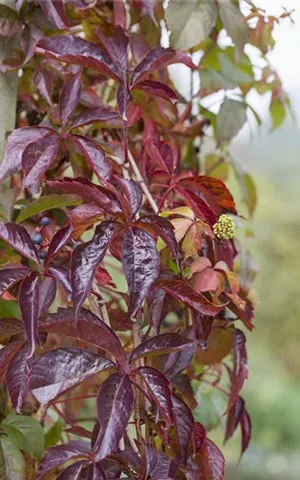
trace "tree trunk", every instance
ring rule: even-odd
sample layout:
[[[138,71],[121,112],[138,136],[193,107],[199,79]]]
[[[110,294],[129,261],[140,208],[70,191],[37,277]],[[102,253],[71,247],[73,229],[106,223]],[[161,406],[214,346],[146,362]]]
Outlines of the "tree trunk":
[[[5,144],[7,136],[15,127],[16,108],[17,90],[18,79],[17,72],[10,72],[4,74],[0,73],[0,162],[2,162]],[[16,36],[10,37],[6,37],[0,36],[0,64],[2,63],[3,59],[12,54],[13,48],[18,43],[18,39]],[[0,4],[5,4],[12,7],[12,2],[9,0],[0,0]]]

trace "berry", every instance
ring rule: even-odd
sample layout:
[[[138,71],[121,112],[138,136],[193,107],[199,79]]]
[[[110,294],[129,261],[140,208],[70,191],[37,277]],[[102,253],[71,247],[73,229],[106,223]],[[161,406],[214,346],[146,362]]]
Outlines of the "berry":
[[[34,233],[32,236],[32,240],[34,244],[38,245],[42,243],[43,239],[43,237],[41,233]]]
[[[42,217],[42,219],[40,221],[40,225],[43,226],[48,226],[51,222],[50,218],[45,216],[46,217]]]
[[[225,214],[222,214],[219,218],[217,222],[213,225],[213,231],[216,237],[220,239],[229,240],[233,238],[234,238],[235,232],[235,226],[234,222],[231,217]]]
[[[40,251],[39,254],[39,258],[41,259],[45,259],[46,255],[46,252],[44,251]]]

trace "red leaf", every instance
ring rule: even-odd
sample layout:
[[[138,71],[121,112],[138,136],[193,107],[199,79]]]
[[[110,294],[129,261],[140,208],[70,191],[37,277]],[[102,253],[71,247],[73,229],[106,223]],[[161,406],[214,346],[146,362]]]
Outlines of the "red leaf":
[[[12,174],[17,171],[21,170],[23,153],[26,148],[30,143],[35,142],[53,131],[51,129],[39,127],[24,127],[15,130],[10,134],[7,140],[5,150],[4,157],[0,167],[0,181],[2,181],[8,176]]]
[[[64,62],[78,65],[84,68],[91,68],[101,73],[106,76],[113,78],[118,81],[122,80],[119,76],[119,70],[111,59],[109,55],[94,44],[87,41],[81,38],[68,35],[55,35],[43,38],[37,45],[36,50],[38,54]]]
[[[241,457],[243,454],[247,449],[249,445],[251,438],[251,431],[252,429],[250,416],[245,409],[244,411],[241,418],[241,424],[242,440]]]
[[[101,267],[98,267],[95,274],[95,279],[99,286],[103,286],[108,285],[112,282],[112,278],[108,271],[105,269]]]
[[[138,358],[149,355],[155,355],[162,354],[174,351],[178,351],[183,349],[188,346],[191,342],[189,339],[183,336],[176,333],[165,333],[150,338],[146,340],[136,347],[132,353],[130,357],[130,362],[134,361]]]
[[[75,118],[71,125],[70,129],[81,127],[86,125],[90,125],[95,123],[108,121],[113,120],[119,117],[119,113],[112,110],[108,108],[102,107],[93,108],[87,109],[80,113]]]
[[[229,410],[235,403],[237,399],[238,395],[242,388],[245,380],[248,378],[247,353],[246,346],[246,338],[243,332],[235,328],[234,341],[234,364],[231,379],[231,389],[228,407]]]
[[[91,452],[89,443],[81,441],[73,440],[66,444],[52,447],[47,450],[39,468],[39,479],[47,478],[47,474],[56,469],[67,462],[73,459],[83,458],[84,459],[89,457]],[[75,480],[77,476],[70,477]]]
[[[38,277],[36,273],[32,273],[30,276],[24,279],[21,285],[19,296],[19,304],[21,312],[23,323],[24,321],[25,328],[30,349],[28,353],[28,358],[31,358],[34,354],[36,346],[39,342],[37,327],[38,320],[40,308],[39,310],[40,303],[39,298],[39,281]]]
[[[46,277],[40,282],[39,287],[39,313],[38,315],[39,317],[47,313],[48,310],[55,298],[56,294],[56,282],[54,278],[52,277]]]
[[[111,167],[104,150],[98,143],[86,137],[79,135],[71,135],[67,138],[69,138],[76,143],[92,168],[100,180],[104,179],[105,180],[109,179],[111,175]]]
[[[195,423],[194,426],[192,441],[193,443],[193,449],[195,454],[199,453],[206,437],[206,432],[204,427],[199,423]]]
[[[166,455],[162,452],[159,452],[153,448],[146,445],[145,446],[146,470],[145,478],[151,478],[151,480],[164,480],[172,477],[168,476],[170,470],[171,458]]]
[[[114,180],[118,187],[122,188],[122,192],[120,195],[120,202],[122,201],[123,210],[124,214],[128,210],[128,221],[132,220],[138,212],[141,207],[143,199],[143,193],[141,188],[139,184],[135,181],[131,179],[129,180],[122,178],[118,176],[114,175]],[[124,200],[124,194],[126,198],[124,202]]]
[[[33,81],[37,88],[41,96],[45,99],[47,103],[51,106],[53,105],[52,100],[52,96],[54,84],[54,77],[53,73],[45,69],[39,69],[34,72],[33,77]]]
[[[210,440],[206,438],[204,441],[200,451],[197,455],[204,476],[205,480],[224,480],[225,471],[224,473],[225,465],[225,460],[222,453],[218,447]]]
[[[23,256],[34,262],[38,264],[40,263],[38,252],[29,235],[27,231],[23,226],[13,223],[5,223],[7,224],[0,223],[0,238],[10,245],[11,247]]]
[[[237,397],[236,401],[235,402],[230,409],[228,413],[226,429],[225,437],[224,442],[225,443],[232,437],[238,426],[241,420],[242,416],[244,412],[245,404],[244,400],[240,397]]]
[[[172,396],[174,417],[174,425],[176,433],[178,446],[179,447],[180,457],[185,464],[188,454],[188,448],[192,437],[192,433],[194,429],[194,421],[192,413],[190,409],[184,401],[180,399],[177,395],[173,394]]]
[[[156,405],[160,413],[166,424],[166,428],[169,429],[173,422],[173,407],[170,387],[170,383],[166,377],[158,370],[151,367],[143,366],[138,368],[135,372],[136,374],[140,375],[145,382],[147,386],[152,400]]]
[[[117,358],[119,362],[124,362],[124,352],[118,338],[111,328],[107,326],[104,322],[97,317],[90,311],[82,309],[81,313],[78,316],[78,323],[76,328],[74,322],[75,313],[73,309],[69,308],[65,309],[59,308],[57,313],[53,314],[49,314],[45,317],[40,319],[39,326],[39,330],[45,332],[50,332],[55,333],[73,338],[77,338],[81,340],[97,347],[111,354]]]
[[[25,170],[26,174],[25,178],[23,180],[23,187],[28,187],[32,185],[40,179],[41,179],[49,167],[55,160],[57,156],[60,147],[61,141],[61,137],[57,134],[54,133],[37,142],[37,143],[29,146],[24,152],[22,160],[23,169]],[[32,157],[30,160],[30,154],[33,150],[34,159],[36,160],[32,166]],[[27,164],[29,158],[30,166]]]
[[[95,205],[89,204],[83,204],[73,209],[69,213],[69,219],[73,226],[73,231],[72,236],[75,240],[81,237],[84,232],[90,228],[103,219],[104,214],[103,210]]]
[[[71,274],[72,296],[72,300],[75,310],[75,323],[82,305],[86,298],[90,292],[97,267],[103,259],[114,232],[114,224],[111,222],[102,222],[96,229],[95,234],[92,240],[77,246],[73,252],[71,262]]]
[[[130,302],[128,314],[132,316],[136,314],[144,299],[149,293],[152,284],[157,278],[159,274],[159,256],[157,251],[155,242],[149,234],[138,228],[131,228],[126,231],[122,244],[122,263],[130,294]]]
[[[134,88],[137,89],[144,91],[149,94],[152,95],[163,98],[169,101],[176,100],[178,99],[178,94],[167,85],[157,81],[149,80],[145,80],[136,84],[135,84]]]
[[[93,449],[96,453],[96,461],[101,460],[112,453],[118,448],[119,442],[123,435],[131,414],[133,406],[133,395],[131,383],[127,375],[123,376],[118,373],[113,373],[101,386],[97,400],[97,405],[99,428],[99,433]]]
[[[13,264],[9,264],[4,266],[4,268],[0,270],[0,296],[2,296],[4,292],[16,283],[31,273],[31,270],[27,268],[22,265]]]
[[[67,226],[60,229],[56,232],[51,241],[48,249],[46,258],[45,259],[45,266],[48,266],[58,254],[65,245],[67,244],[71,237],[73,231],[73,227],[72,224],[67,224]]]
[[[177,193],[183,196],[187,203],[191,208],[194,212],[195,216],[208,223],[211,227],[215,224],[217,220],[215,215],[213,211],[207,203],[192,191],[189,191],[183,188],[177,188]]]
[[[169,246],[171,252],[175,259],[179,259],[181,255],[175,236],[174,230],[175,231],[174,227],[171,222],[167,219],[156,215],[148,215],[140,218],[135,224],[137,226],[145,230],[150,234],[160,236],[165,243]]]
[[[70,279],[70,273],[68,269],[64,267],[57,265],[50,267],[49,271],[59,283],[65,292],[67,297],[67,301],[71,301],[71,295],[72,293]]]
[[[27,360],[30,353],[30,346],[26,343],[19,349],[13,358],[9,365],[6,376],[6,383],[8,392],[13,405],[16,409],[18,413],[21,413],[23,405],[29,390],[30,370],[32,360]]]
[[[159,280],[155,285],[155,287],[164,289],[167,293],[177,300],[181,302],[188,307],[206,315],[213,316],[222,311],[225,305],[216,305],[209,301],[205,296],[200,293],[196,292],[186,281],[182,280]]]
[[[114,363],[101,356],[91,352],[71,347],[65,347],[50,351],[39,356],[33,363],[31,372],[30,387],[34,396],[42,404],[46,404],[70,388],[80,383],[85,379],[101,371],[114,366]]]
[[[25,24],[21,34],[20,44],[24,55],[24,59],[23,64],[25,64],[31,59],[34,54],[35,47],[41,38],[43,38],[43,33],[37,26],[30,22],[29,24]],[[34,76],[35,78],[35,73]]]
[[[80,71],[74,75],[70,76],[64,83],[60,93],[59,107],[60,109],[60,116],[62,127],[65,128],[76,108],[79,102],[81,91],[81,71]]]
[[[68,28],[68,20],[65,13],[64,8],[64,0],[38,0],[45,14],[54,26],[60,29]]]
[[[112,214],[120,212],[120,208],[115,199],[110,198],[112,197],[109,191],[92,183],[88,180],[80,177],[76,179],[66,178],[62,180],[47,181],[47,185],[54,191],[62,191],[68,193],[72,193],[77,195],[88,202],[96,205],[103,209],[108,213]]]
[[[16,341],[8,344],[0,349],[0,383],[3,383],[4,380],[6,375],[7,370],[12,359],[15,355],[22,345],[22,342],[18,341]]]

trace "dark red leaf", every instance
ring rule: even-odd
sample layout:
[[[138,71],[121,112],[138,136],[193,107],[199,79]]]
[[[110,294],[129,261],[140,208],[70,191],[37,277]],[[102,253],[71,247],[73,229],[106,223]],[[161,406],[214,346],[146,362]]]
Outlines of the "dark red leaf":
[[[158,370],[151,367],[143,366],[138,368],[135,372],[142,377],[146,384],[148,388],[152,401],[154,402],[166,424],[166,428],[169,429],[173,422],[173,407],[170,387],[170,383],[166,377]]]
[[[71,224],[67,224],[66,226],[58,230],[53,237],[50,243],[45,260],[45,265],[48,266],[58,254],[61,250],[67,244],[71,237],[73,230],[73,225]]]
[[[137,312],[143,301],[148,294],[153,283],[157,278],[159,274],[159,256],[156,247],[156,243],[149,234],[138,228],[130,228],[125,233],[122,244],[122,263],[130,294],[130,302],[128,314],[134,316]]]
[[[75,310],[75,322],[83,303],[90,292],[97,267],[103,259],[114,232],[114,222],[102,222],[96,229],[95,234],[92,240],[77,246],[73,252],[71,262],[71,274],[72,300]]]
[[[146,471],[146,478],[150,478],[152,480],[164,480],[172,477],[168,477],[171,462],[171,458],[166,455],[162,452],[159,452],[153,448],[145,444]]]
[[[177,300],[181,302],[188,307],[206,315],[214,316],[218,313],[224,309],[225,305],[216,305],[209,301],[205,296],[200,293],[196,292],[186,281],[182,280],[159,280],[155,285],[155,287],[163,289],[170,295]]]
[[[7,224],[0,223],[0,238],[10,245],[11,247],[23,256],[34,262],[39,264],[40,262],[37,250],[30,237],[27,231],[23,226],[13,223],[5,223]]]
[[[205,480],[224,480],[225,460],[222,453],[218,447],[210,440],[206,438],[204,441],[200,451],[197,456],[199,459],[199,461]]]
[[[68,302],[69,301],[71,301],[71,294],[72,294],[70,278],[70,273],[68,269],[62,266],[56,265],[57,266],[52,266],[49,268],[49,272],[53,275],[56,280],[62,287],[66,294]]]
[[[50,130],[48,134],[34,142],[30,143],[25,149],[22,156],[22,168],[25,175],[28,175],[32,169],[43,155],[47,149],[51,146],[53,142],[58,136],[55,131]]]
[[[119,70],[111,59],[109,55],[94,44],[87,41],[79,37],[75,37],[70,35],[54,35],[52,36],[43,38],[37,45],[36,50],[37,53],[46,57],[55,59],[60,61],[78,65],[85,68],[91,68],[101,73],[118,81],[123,81],[119,76]]]
[[[98,436],[94,446],[97,461],[104,459],[108,455],[114,452],[118,447],[119,442],[123,435],[131,414],[133,406],[133,395],[131,383],[127,375],[123,376],[118,373],[113,373],[101,386],[97,400],[98,421],[100,427]]]
[[[157,81],[149,80],[145,80],[136,84],[135,84],[134,88],[137,89],[144,91],[149,94],[158,97],[163,98],[169,101],[176,100],[178,99],[178,94],[172,89],[167,85]]]
[[[113,120],[119,117],[119,113],[112,110],[108,108],[102,107],[93,108],[87,109],[80,113],[78,115],[74,120],[71,125],[71,129],[93,124],[100,122],[105,122]]]
[[[156,215],[148,215],[140,218],[135,224],[140,228],[145,229],[148,233],[156,235],[161,237],[164,242],[169,246],[170,250],[173,255],[175,259],[179,259],[181,255],[180,250],[175,237],[174,231],[175,231],[174,227],[171,222],[167,219]]]
[[[206,437],[206,431],[204,427],[199,423],[195,423],[194,426],[193,434],[192,439],[194,453],[196,454],[200,451],[204,441]]]
[[[127,200],[123,202],[123,210],[129,210],[129,220],[135,217],[141,207],[143,199],[143,194],[142,190],[140,186],[137,182],[132,179],[128,180],[115,175],[114,180],[118,187],[122,188],[122,192],[120,196],[120,200],[124,199],[123,192]]]
[[[14,318],[1,318],[0,325],[0,341],[1,343],[6,339],[16,334],[23,333],[24,331],[24,326],[22,322],[21,321]]]
[[[104,150],[98,143],[86,137],[79,135],[73,135],[68,137],[76,143],[84,156],[87,160],[89,164],[96,174],[100,180],[108,180],[111,175],[111,167]]]
[[[211,333],[213,325],[214,319],[213,317],[204,315],[198,312],[195,312],[193,316],[193,327],[195,339],[199,342],[199,346],[201,350],[206,350],[207,348],[207,342],[208,338]]]
[[[115,364],[109,360],[103,357],[88,351],[71,347],[67,347],[49,351],[41,355],[33,362],[31,372],[30,387],[37,400],[42,404],[46,404],[65,391],[81,382],[88,377],[106,369],[114,366]]]
[[[133,98],[131,94],[129,89],[124,87],[123,85],[120,85],[117,92],[117,100],[119,108],[120,114],[122,116],[123,120],[128,120],[127,113],[128,106],[130,102],[131,102]]]
[[[247,298],[243,298],[238,295],[231,294],[226,292],[223,292],[224,297],[229,300],[228,308],[240,318],[248,330],[252,331],[254,327],[253,323],[254,315],[254,308],[252,302]]]
[[[23,64],[25,64],[33,57],[35,48],[38,42],[43,36],[43,32],[34,24],[32,22],[25,24],[21,34],[20,44],[24,55],[24,59]]]
[[[225,184],[220,180],[216,178],[208,176],[200,175],[199,176],[187,177],[179,181],[178,184],[185,187],[188,187],[200,192],[205,198],[210,206],[214,211],[216,215],[220,215],[222,213],[230,213],[235,214],[237,213],[235,203],[233,198],[231,194]]]
[[[38,319],[40,310],[39,289],[39,279],[37,273],[33,273],[28,277],[26,277],[23,281],[21,285],[19,296],[19,304],[21,312],[22,318],[25,328],[30,349],[28,354],[30,359],[34,354],[36,346],[39,342],[37,327]]]
[[[173,409],[174,415],[174,425],[176,433],[177,441],[181,458],[183,462],[186,462],[188,453],[188,448],[191,440],[194,427],[194,421],[192,413],[190,409],[184,401],[180,399],[176,394],[172,394]]]
[[[59,108],[60,106],[60,118],[62,127],[65,128],[76,108],[78,104],[80,98],[81,92],[81,70],[75,74],[69,77],[64,83],[60,93]]]
[[[191,208],[196,216],[202,220],[207,223],[212,227],[216,223],[217,219],[213,211],[207,203],[203,199],[193,192],[182,188],[177,188],[177,193],[183,196],[187,203]]]
[[[54,77],[53,73],[45,69],[39,69],[34,72],[33,77],[33,81],[37,88],[40,94],[46,101],[51,107],[52,105],[52,96],[54,84]]]
[[[29,390],[30,372],[32,361],[27,359],[30,353],[30,346],[26,343],[19,349],[13,358],[9,365],[6,376],[6,383],[8,392],[13,405],[17,412],[21,413],[23,405]]]
[[[160,330],[161,323],[163,319],[163,310],[166,296],[166,292],[163,289],[155,288],[150,291],[150,293],[147,298],[149,313],[154,330],[155,334],[158,335]]]
[[[249,445],[251,438],[251,431],[252,429],[250,416],[246,410],[244,410],[244,411],[241,418],[240,425],[241,423],[242,440],[241,457],[247,449]]]
[[[45,478],[49,472],[59,467],[65,463],[71,460],[87,459],[91,452],[89,443],[81,441],[74,440],[66,444],[52,447],[47,450],[46,454],[41,463],[39,470],[39,474],[38,479],[41,480]]]
[[[64,10],[64,0],[38,0],[45,14],[54,26],[60,29],[68,28],[68,20]]]
[[[5,378],[8,367],[12,359],[16,353],[20,348],[22,346],[22,342],[18,341],[17,341],[10,343],[0,349],[0,383],[4,383],[3,382]]]
[[[224,442],[225,443],[232,437],[238,426],[241,420],[245,408],[245,404],[244,400],[240,397],[237,397],[236,401],[235,402],[230,409],[228,413],[226,429],[225,437]]]
[[[103,189],[92,183],[88,180],[84,178],[73,179],[66,178],[62,180],[50,181],[46,181],[52,191],[62,191],[66,193],[72,193],[77,195],[88,202],[96,205],[104,209],[108,213],[114,214],[120,211],[120,208],[116,201],[111,199],[108,195],[109,192]]]
[[[41,282],[39,285],[39,313],[38,315],[39,317],[47,313],[48,310],[55,298],[56,294],[56,282],[54,278],[52,277],[45,277]]]
[[[23,153],[26,148],[30,143],[35,142],[46,135],[53,131],[47,128],[37,127],[24,127],[15,130],[10,134],[7,140],[5,150],[4,157],[0,167],[0,181],[2,181],[7,177],[17,171],[21,170],[22,164],[22,159]]]
[[[25,171],[28,172],[23,180],[23,187],[27,187],[31,186],[40,179],[41,179],[49,167],[55,160],[57,156],[60,147],[61,141],[61,137],[57,134],[52,134],[45,138],[45,142],[43,140],[36,145],[32,146],[36,157],[38,157],[36,161],[29,171],[27,160],[29,156],[28,150],[31,150],[31,148],[25,150],[22,160],[22,164]],[[45,143],[45,149],[40,149],[40,144]]]
[[[232,373],[231,378],[231,389],[229,401],[228,406],[228,410],[235,404],[237,397],[243,386],[244,382],[248,377],[247,355],[246,344],[246,338],[244,334],[241,330],[235,329],[234,338],[234,364]]]
[[[85,462],[84,461],[80,461],[71,465],[62,472],[57,478],[57,480],[79,480],[81,472],[85,464]]]
[[[150,338],[146,340],[136,347],[136,348],[132,353],[130,357],[130,362],[132,362],[138,358],[149,355],[155,355],[167,353],[172,351],[176,351],[181,350],[191,343],[189,339],[180,335],[176,333],[165,333]]]
[[[40,331],[56,333],[62,335],[80,339],[81,340],[108,352],[116,357],[120,361],[124,361],[124,352],[117,336],[107,325],[90,311],[82,309],[78,317],[78,323],[76,328],[74,325],[74,319],[75,317],[74,310],[70,308],[59,308],[57,313],[48,315],[45,317],[40,319],[39,326]]]
[[[25,277],[30,274],[31,270],[27,268],[22,265],[14,264],[9,264],[4,266],[4,268],[0,270],[0,297],[8,289],[16,283]]]

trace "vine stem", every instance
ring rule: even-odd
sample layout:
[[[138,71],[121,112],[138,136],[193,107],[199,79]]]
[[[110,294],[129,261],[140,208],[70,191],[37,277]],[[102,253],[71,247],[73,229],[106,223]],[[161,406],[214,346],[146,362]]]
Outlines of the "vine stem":
[[[49,406],[51,406],[67,402],[73,401],[77,401],[84,400],[92,398],[96,398],[98,396],[95,394],[93,395],[89,395],[73,397],[68,398],[61,400],[54,401],[49,404]]]
[[[140,171],[133,156],[129,150],[128,151],[128,159],[131,166],[135,174],[137,181],[139,182],[142,189],[151,206],[152,209],[157,215],[158,211],[158,207],[151,193],[148,188]]]

